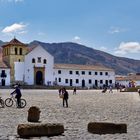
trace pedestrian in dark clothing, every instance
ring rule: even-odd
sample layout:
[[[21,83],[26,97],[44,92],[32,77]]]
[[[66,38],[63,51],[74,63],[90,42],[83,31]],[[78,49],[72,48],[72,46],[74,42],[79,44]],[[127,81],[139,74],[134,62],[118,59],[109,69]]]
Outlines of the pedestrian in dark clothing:
[[[11,94],[11,95],[16,94],[15,98],[17,99],[17,107],[20,108],[21,106],[21,101],[20,100],[22,95],[20,89],[18,85],[15,85],[15,89]]]
[[[76,86],[73,90],[73,95],[76,94]]]
[[[68,106],[68,101],[69,95],[65,88],[63,88],[63,107],[65,107],[65,103],[67,108]]]
[[[61,87],[58,91],[60,96],[62,93],[62,88]]]

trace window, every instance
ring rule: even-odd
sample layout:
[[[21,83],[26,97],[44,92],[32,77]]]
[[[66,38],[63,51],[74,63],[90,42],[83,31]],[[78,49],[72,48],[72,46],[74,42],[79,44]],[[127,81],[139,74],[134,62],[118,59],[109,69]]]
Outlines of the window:
[[[46,64],[47,62],[46,58],[45,60],[44,58],[43,63]]]
[[[100,75],[103,75],[102,71],[101,73],[100,71]]]
[[[105,72],[105,75],[108,75],[108,72]]]
[[[76,75],[79,75],[79,71],[76,71]]]
[[[95,75],[98,75],[98,72],[95,72]]]
[[[20,55],[22,55],[22,48],[20,48]]]
[[[35,59],[33,57],[32,62],[33,63],[35,63]]]
[[[58,74],[61,74],[61,70],[58,70]]]
[[[79,83],[79,79],[76,79],[76,83]]]
[[[17,48],[15,48],[15,55],[17,55]]]
[[[68,79],[65,79],[65,83],[68,83]]]
[[[61,78],[59,78],[58,81],[61,82]]]
[[[112,84],[112,80],[109,80],[109,83]]]
[[[6,75],[5,70],[2,70],[1,73],[1,77],[3,77],[1,78],[6,77]]]
[[[85,75],[85,71],[82,71],[82,75]]]
[[[41,57],[38,57],[38,63],[41,63]]]
[[[5,73],[5,70],[2,70],[2,73]]]
[[[89,75],[91,75],[91,71],[89,71]]]
[[[69,71],[69,74],[72,74],[72,71]]]
[[[100,84],[103,84],[103,80],[100,80]]]
[[[90,80],[89,78],[89,84],[93,83],[92,82],[91,78]]]

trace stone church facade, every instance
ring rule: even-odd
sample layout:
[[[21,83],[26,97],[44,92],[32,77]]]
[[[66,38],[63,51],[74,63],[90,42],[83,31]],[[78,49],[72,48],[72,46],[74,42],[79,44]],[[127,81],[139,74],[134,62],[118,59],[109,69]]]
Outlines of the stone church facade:
[[[114,70],[108,68],[96,66],[81,65],[67,64],[54,64],[54,57],[49,53],[41,46],[37,46],[32,48],[29,48],[26,44],[22,43],[15,38],[2,47],[1,53],[2,57],[0,59],[0,85],[10,85],[19,82],[23,84],[32,85],[52,85],[69,86],[73,86],[90,87],[97,86],[97,87],[105,85],[115,84],[115,74]]]

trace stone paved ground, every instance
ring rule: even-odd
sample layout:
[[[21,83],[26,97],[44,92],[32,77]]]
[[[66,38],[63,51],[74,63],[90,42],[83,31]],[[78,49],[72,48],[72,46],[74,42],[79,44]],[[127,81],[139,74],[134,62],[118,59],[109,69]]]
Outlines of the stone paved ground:
[[[14,106],[9,108],[8,107],[0,108],[0,140],[21,140],[17,134],[17,125],[20,123],[27,123],[27,114],[29,107],[33,106],[33,105],[37,106],[41,109],[40,120],[43,123],[47,122],[52,123],[63,123],[65,128],[64,134],[60,136],[50,137],[30,138],[36,140],[140,140],[140,98],[138,93],[122,93],[114,91],[114,93],[101,93],[101,91],[89,90],[85,90],[78,91],[77,95],[72,95],[72,91],[69,91],[70,96],[69,99],[69,108],[62,108],[62,100],[58,96],[58,90],[22,90],[23,96],[27,101],[27,106],[23,109],[18,109]],[[118,123],[126,123],[128,127],[128,134],[116,134],[98,135],[92,134],[87,131],[87,125],[90,121],[94,121],[98,122],[98,121]],[[7,98],[12,90],[8,89],[0,89],[0,95],[3,99]]]

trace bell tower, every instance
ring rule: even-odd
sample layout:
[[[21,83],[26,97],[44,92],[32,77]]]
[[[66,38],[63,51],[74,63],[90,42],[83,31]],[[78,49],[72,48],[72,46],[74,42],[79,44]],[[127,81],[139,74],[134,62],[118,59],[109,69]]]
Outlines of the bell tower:
[[[13,39],[8,43],[7,44],[2,46],[3,50],[2,48],[2,52],[3,56],[2,55],[3,60],[10,68],[10,74],[11,80],[11,84],[15,82],[14,73],[15,75],[14,62],[24,62],[24,58],[28,51],[27,45],[26,45],[15,38]]]

